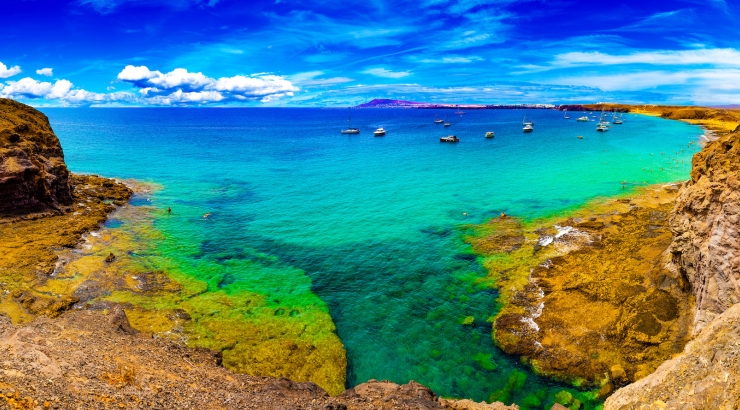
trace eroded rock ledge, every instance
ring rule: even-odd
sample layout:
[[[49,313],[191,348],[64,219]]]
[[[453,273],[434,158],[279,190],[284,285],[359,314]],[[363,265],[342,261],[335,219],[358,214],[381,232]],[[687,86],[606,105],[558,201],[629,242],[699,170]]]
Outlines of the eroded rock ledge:
[[[693,329],[698,332],[718,315],[740,301],[740,134],[729,134],[711,143],[693,157],[691,179],[681,191],[670,217],[670,224],[674,237],[670,250],[673,256],[673,262],[689,282],[696,299],[696,311]]]

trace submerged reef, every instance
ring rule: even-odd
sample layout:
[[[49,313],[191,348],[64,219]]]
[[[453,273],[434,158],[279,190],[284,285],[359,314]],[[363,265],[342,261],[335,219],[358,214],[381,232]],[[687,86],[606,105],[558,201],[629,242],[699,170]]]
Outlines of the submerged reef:
[[[615,388],[648,375],[664,361],[682,350],[690,331],[691,305],[688,285],[677,272],[666,267],[670,256],[665,252],[672,239],[667,219],[675,199],[678,186],[649,187],[631,198],[621,198],[593,203],[567,217],[527,222],[510,217],[493,219],[484,225],[473,227],[473,233],[468,239],[475,251],[484,256],[483,262],[500,290],[499,303],[503,306],[493,321],[493,336],[498,346],[508,353],[522,356],[538,373],[569,381],[577,386],[597,388],[599,396],[605,397]]]
[[[207,280],[214,266],[206,263],[186,271],[163,255],[170,248],[185,252],[154,227],[156,209],[151,207],[126,205],[133,194],[146,196],[155,187],[130,181],[126,184],[102,177],[69,174],[59,142],[44,115],[31,107],[0,98],[0,271],[0,312],[17,324],[27,323],[40,316],[54,318],[71,309],[89,309],[104,312],[121,305],[134,329],[152,335],[171,338],[192,347],[202,347],[222,353],[223,365],[234,371],[262,376],[289,377],[298,381],[313,381],[331,394],[338,394],[345,389],[346,357],[325,303],[312,293],[310,281],[301,270],[271,269],[256,263],[249,267],[253,283],[221,283]],[[101,228],[113,211],[112,222],[127,229]]]

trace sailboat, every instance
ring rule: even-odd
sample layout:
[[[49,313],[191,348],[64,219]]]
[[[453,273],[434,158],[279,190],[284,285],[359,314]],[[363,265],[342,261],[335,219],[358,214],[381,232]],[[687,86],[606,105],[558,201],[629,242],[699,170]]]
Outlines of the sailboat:
[[[570,118],[567,114],[567,109],[565,109],[564,112],[564,119],[568,119]]]
[[[462,111],[459,105],[458,106],[458,111],[453,114],[455,114],[462,115],[466,113]]]
[[[351,108],[348,108],[348,128],[344,130],[340,130],[342,134],[359,134],[361,129],[357,128],[352,128],[351,125]]]
[[[444,122],[442,119],[438,119],[436,114],[435,113],[435,118],[434,123],[436,124],[440,124]]]
[[[605,112],[603,107],[600,119],[596,130],[599,132],[605,132],[609,130],[608,124],[610,124],[605,120],[604,116]]]
[[[613,115],[613,119],[612,123],[615,124],[621,124],[623,123],[622,119],[616,116],[616,110],[615,110]]]

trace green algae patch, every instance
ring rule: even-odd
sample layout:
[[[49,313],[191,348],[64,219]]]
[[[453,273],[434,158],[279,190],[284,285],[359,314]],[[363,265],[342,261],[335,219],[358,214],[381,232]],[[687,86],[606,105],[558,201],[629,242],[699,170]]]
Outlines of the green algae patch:
[[[650,373],[661,363],[682,349],[688,333],[690,299],[681,277],[666,267],[669,261],[665,251],[672,240],[667,219],[677,191],[673,186],[653,186],[635,190],[617,198],[597,200],[567,214],[529,221],[509,217],[493,219],[484,224],[466,227],[466,240],[481,257],[489,276],[499,290],[497,302],[502,308],[494,318],[492,336],[496,344],[509,354],[519,355],[539,374],[567,382],[580,389],[595,389],[569,405],[581,408],[590,408],[608,395],[613,389]],[[511,389],[506,388],[495,393],[504,398]]]
[[[60,257],[68,262],[56,275],[38,286],[38,292],[75,296],[81,303],[93,308],[111,303],[122,303],[132,326],[138,330],[181,341],[191,347],[205,348],[222,352],[224,366],[233,371],[261,376],[286,377],[298,381],[312,381],[334,396],[344,390],[346,379],[346,354],[325,303],[312,293],[310,280],[301,270],[286,266],[257,252],[250,258],[223,261],[201,258],[195,263],[185,264],[173,257],[184,249],[155,227],[156,217],[164,217],[163,212],[147,207],[128,207],[118,210],[114,216],[123,223],[122,229],[103,229],[91,236],[81,248],[61,252]]]

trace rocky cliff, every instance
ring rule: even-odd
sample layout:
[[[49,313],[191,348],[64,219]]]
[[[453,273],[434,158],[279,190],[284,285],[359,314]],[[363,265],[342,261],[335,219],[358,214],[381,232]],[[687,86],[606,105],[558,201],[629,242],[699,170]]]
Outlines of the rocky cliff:
[[[693,331],[698,332],[718,315],[740,301],[740,134],[735,133],[724,136],[708,145],[693,157],[691,179],[681,191],[670,217],[670,225],[674,238],[670,250],[674,264],[688,281],[696,298],[696,308]]]
[[[740,402],[740,355],[737,350],[740,340],[740,305],[735,305],[704,328],[696,338],[686,346],[683,354],[662,364],[653,374],[619,390],[606,400],[604,410],[643,409],[737,409]]]
[[[69,205],[72,201],[72,196],[69,173],[65,164],[60,142],[53,132],[46,116],[33,108],[8,99],[0,99],[0,214],[15,214],[54,209],[58,209],[62,205]]]

